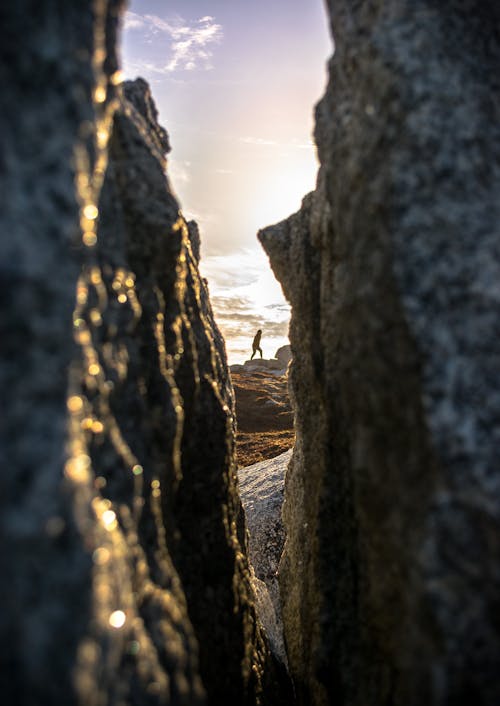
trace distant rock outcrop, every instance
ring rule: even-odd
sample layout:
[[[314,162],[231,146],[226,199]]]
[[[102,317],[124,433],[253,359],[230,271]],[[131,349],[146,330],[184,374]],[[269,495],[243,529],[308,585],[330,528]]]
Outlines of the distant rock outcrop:
[[[286,345],[278,349],[274,359],[256,358],[247,360],[242,364],[234,364],[230,366],[231,372],[236,372],[251,373],[256,371],[260,371],[273,374],[273,375],[282,376],[286,374],[288,365],[292,358],[290,345]]]
[[[159,124],[146,82],[127,83],[116,93],[115,29],[120,2],[38,3],[36,12],[19,2],[4,11],[0,69],[8,105],[0,115],[0,131],[4,164],[1,255],[2,387],[5,392],[1,431],[2,472],[0,483],[0,689],[3,704],[68,704],[98,706],[105,704],[289,704],[290,696],[282,666],[273,658],[256,614],[234,458],[234,401],[223,341],[213,319],[207,292],[197,268],[199,242],[195,224],[186,224],[164,174],[169,137]]]
[[[292,308],[290,339],[294,358],[290,375],[295,406],[297,441],[286,481],[284,513],[287,537],[280,573],[288,659],[301,705],[439,706],[478,703],[489,706],[500,704],[498,596],[500,592],[499,436],[500,422],[500,257],[498,227],[500,220],[500,73],[499,10],[494,2],[353,3],[329,0],[335,47],[328,90],[317,109],[316,135],[321,167],[316,191],[305,198],[301,210],[286,221],[261,231],[260,237]]]
[[[236,401],[237,438],[237,460],[239,466],[248,466],[257,462],[279,455],[294,445],[294,430],[293,413],[289,399],[288,382],[286,378],[260,371],[231,372]]]
[[[285,369],[287,367],[292,358],[291,346],[289,344],[284,346],[283,346],[278,349],[275,354],[275,358],[278,359]]]

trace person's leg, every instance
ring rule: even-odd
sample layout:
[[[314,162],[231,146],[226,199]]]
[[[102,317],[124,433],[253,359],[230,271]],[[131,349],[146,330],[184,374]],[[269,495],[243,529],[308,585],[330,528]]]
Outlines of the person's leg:
[[[259,346],[260,356],[262,360],[263,357],[263,353],[261,348]]]
[[[256,353],[256,350],[253,350],[250,360],[254,360],[253,359]]]

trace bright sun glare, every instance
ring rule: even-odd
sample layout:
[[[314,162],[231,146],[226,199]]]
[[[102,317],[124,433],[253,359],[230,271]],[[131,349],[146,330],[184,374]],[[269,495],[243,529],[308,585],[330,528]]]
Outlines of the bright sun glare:
[[[286,0],[277,0],[271,6],[263,1],[248,3],[241,0],[215,5],[207,15],[207,2],[172,0],[167,7],[159,0],[131,0],[124,31],[124,75],[131,79],[140,75],[150,82],[162,124],[168,129],[172,146],[169,173],[185,214],[199,223],[202,242],[201,270],[208,279],[216,319],[224,334],[230,363],[245,360],[256,328],[262,328],[264,355],[272,357],[277,347],[286,343],[289,309],[256,237],[258,230],[286,218],[300,208],[302,198],[315,187],[317,168],[316,151],[312,143],[313,107],[323,92],[326,74],[325,65],[331,50],[322,0],[291,4]],[[187,56],[178,56],[175,37],[182,30],[182,37],[189,38]],[[279,31],[278,18],[281,12],[288,17],[285,30]],[[207,21],[212,31],[205,33]]]

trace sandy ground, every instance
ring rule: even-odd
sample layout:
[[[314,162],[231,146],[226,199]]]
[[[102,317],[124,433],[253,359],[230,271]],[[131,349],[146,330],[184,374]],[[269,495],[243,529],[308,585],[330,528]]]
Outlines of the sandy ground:
[[[237,442],[237,459],[238,467],[244,467],[279,455],[294,446],[293,415],[289,400],[286,376],[278,377],[266,372],[233,372],[232,377],[236,398],[236,413],[238,425]]]

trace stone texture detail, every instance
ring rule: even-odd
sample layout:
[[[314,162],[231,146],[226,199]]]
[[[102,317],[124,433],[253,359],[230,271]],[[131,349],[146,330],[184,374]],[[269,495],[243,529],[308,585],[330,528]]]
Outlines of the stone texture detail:
[[[74,354],[72,314],[74,307],[76,282],[82,262],[81,246],[83,207],[94,205],[99,192],[106,149],[98,144],[97,132],[102,130],[101,145],[106,141],[105,131],[115,104],[113,82],[117,66],[115,52],[116,16],[123,4],[120,0],[98,3],[21,2],[1,6],[0,75],[4,100],[0,118],[0,200],[0,313],[2,412],[0,416],[0,636],[0,691],[6,704],[77,703],[79,686],[71,677],[80,646],[84,646],[89,617],[90,582],[93,569],[92,550],[85,548],[72,507],[72,492],[63,478],[68,415],[67,404],[68,367]],[[75,182],[76,169],[81,177],[78,187]]]
[[[297,441],[286,481],[284,514],[287,538],[280,571],[285,635],[290,666],[301,704],[486,704],[493,706],[500,699],[498,604],[500,575],[498,446],[500,431],[499,343],[500,299],[500,257],[498,227],[500,212],[499,42],[497,5],[488,2],[354,3],[331,1],[329,7],[336,47],[327,92],[317,109],[316,137],[321,165],[316,191],[305,198],[302,209],[285,222],[261,231],[260,237],[293,310],[290,334],[293,357],[290,376],[296,416]]]
[[[270,640],[272,648],[282,661],[286,663],[281,616],[281,605],[278,578],[278,567],[285,539],[282,517],[282,510],[285,473],[292,454],[291,449],[275,457],[238,469],[239,487],[249,533],[249,557],[256,576],[256,592],[259,614]]]
[[[159,125],[147,84],[140,80],[116,89],[115,30],[121,2],[86,2],[56,8],[43,1],[35,9],[22,2],[2,12],[1,74],[9,105],[0,117],[2,152],[1,330],[2,348],[1,381],[8,413],[1,416],[0,539],[0,635],[1,689],[4,702],[33,706],[44,703],[79,704],[83,706],[223,703],[270,704],[289,702],[289,688],[279,664],[275,663],[256,615],[234,459],[234,402],[223,342],[212,315],[206,287],[198,272],[199,240],[195,223],[186,224],[165,175],[168,135]]]

